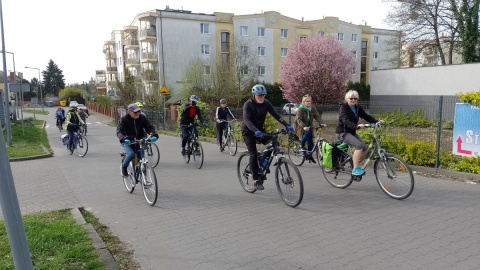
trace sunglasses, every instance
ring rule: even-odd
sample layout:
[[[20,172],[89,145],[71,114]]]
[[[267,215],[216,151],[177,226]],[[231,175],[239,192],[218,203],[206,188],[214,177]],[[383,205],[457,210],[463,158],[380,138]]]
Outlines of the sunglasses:
[[[134,112],[133,110],[132,113],[137,114],[141,113],[139,112],[141,111]]]
[[[358,98],[349,98],[349,100],[358,100]]]
[[[308,94],[307,94],[302,97],[304,98],[308,98],[312,97]]]

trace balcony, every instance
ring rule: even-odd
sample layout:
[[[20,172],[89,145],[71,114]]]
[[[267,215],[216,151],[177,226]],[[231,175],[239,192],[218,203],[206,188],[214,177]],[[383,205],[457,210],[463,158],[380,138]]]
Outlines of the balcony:
[[[98,89],[106,88],[106,82],[100,82],[96,83],[95,87]]]
[[[108,81],[107,86],[108,84],[108,88],[117,88],[117,82],[115,81]]]
[[[125,41],[125,48],[127,49],[131,49],[138,48],[139,46],[139,41],[135,39],[128,39],[126,40]]]
[[[112,73],[117,73],[117,67],[107,67],[107,73],[111,74]]]
[[[128,58],[126,61],[126,67],[140,66],[140,59],[136,58]]]
[[[147,62],[156,62],[158,61],[157,54],[156,52],[143,52],[141,55],[141,60],[140,60],[142,63]]]
[[[140,32],[140,41],[145,40],[152,39],[156,39],[157,34],[156,33],[156,29],[152,28],[148,29],[142,29]]]
[[[109,52],[105,53],[105,59],[116,59],[117,55],[116,57],[116,52],[112,52],[108,53]]]

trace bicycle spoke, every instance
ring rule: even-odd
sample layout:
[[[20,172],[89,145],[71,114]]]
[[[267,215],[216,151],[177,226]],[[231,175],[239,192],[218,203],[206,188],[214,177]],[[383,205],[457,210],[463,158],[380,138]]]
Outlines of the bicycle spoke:
[[[374,169],[377,181],[381,189],[389,196],[395,199],[404,199],[410,196],[413,191],[414,185],[414,181],[413,174],[411,170],[408,165],[400,158],[394,155],[389,155],[383,159],[379,159],[375,162]]]
[[[304,190],[303,185],[303,181],[300,173],[297,167],[292,161],[281,158],[276,168],[275,178],[278,192],[283,201],[289,206],[294,207],[298,206],[302,202]]]

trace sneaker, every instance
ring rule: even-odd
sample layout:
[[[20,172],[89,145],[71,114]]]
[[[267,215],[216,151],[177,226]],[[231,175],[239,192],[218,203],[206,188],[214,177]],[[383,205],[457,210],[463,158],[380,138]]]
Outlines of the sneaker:
[[[353,171],[352,169],[352,175],[364,175],[365,173],[365,171],[359,167],[357,165],[356,169],[355,167]]]
[[[264,190],[263,181],[259,180],[255,180],[255,181],[254,185],[257,190]]]
[[[307,158],[310,162],[315,164],[316,163],[315,159],[311,156],[308,156]]]
[[[183,156],[185,156],[186,151],[183,147],[181,150],[182,157]]]
[[[331,173],[333,170],[330,168],[324,168],[325,172],[327,173]]]
[[[122,176],[128,176],[128,174],[127,167],[121,167],[121,172]]]

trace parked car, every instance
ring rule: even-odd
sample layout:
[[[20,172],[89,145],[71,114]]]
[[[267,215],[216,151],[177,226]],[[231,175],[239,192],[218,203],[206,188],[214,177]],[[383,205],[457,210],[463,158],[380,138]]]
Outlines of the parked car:
[[[282,109],[282,114],[289,114],[289,112],[294,115],[295,115],[298,109],[298,105],[293,103],[288,103],[284,105]]]
[[[73,106],[78,106],[78,102],[76,101],[70,101],[69,105],[70,107]]]
[[[87,107],[83,104],[77,104],[77,109],[81,109],[87,113],[88,116],[89,114],[89,112]]]

